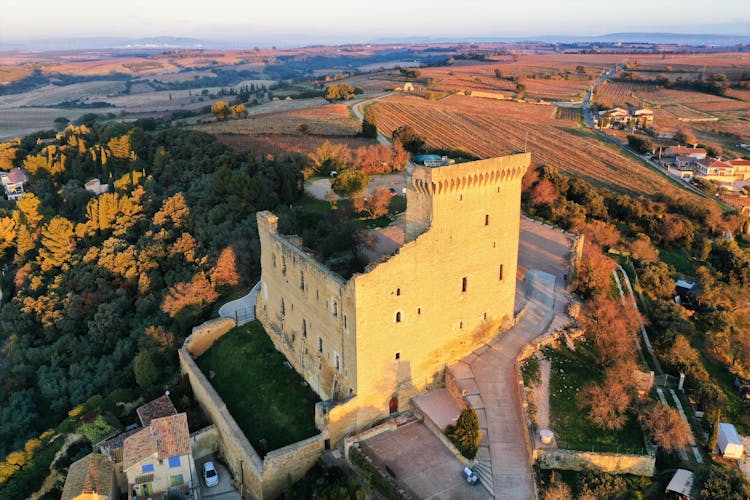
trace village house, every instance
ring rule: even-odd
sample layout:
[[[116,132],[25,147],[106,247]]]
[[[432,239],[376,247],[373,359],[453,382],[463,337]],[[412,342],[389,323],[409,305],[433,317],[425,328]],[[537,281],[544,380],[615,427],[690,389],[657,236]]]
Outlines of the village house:
[[[694,164],[696,168],[695,172],[695,176],[707,180],[716,181],[722,183],[734,183],[734,166],[727,162],[718,159],[710,158],[706,158],[701,160],[696,160]]]
[[[155,494],[177,491],[185,492],[197,485],[197,481],[186,414],[181,413],[173,415],[150,419],[148,425],[124,440],[123,453],[123,471],[127,479],[128,489],[133,496],[147,498]],[[139,412],[139,418],[143,419]]]
[[[98,453],[91,453],[70,465],[62,493],[61,500],[117,500],[119,496],[114,478],[114,465],[108,458]]]
[[[667,147],[664,151],[664,156],[668,158],[674,158],[681,157],[699,160],[705,159],[707,155],[707,151],[703,148],[682,146],[673,146]]]
[[[602,128],[645,128],[650,127],[653,123],[653,111],[643,107],[633,107],[626,109],[620,107],[616,107],[608,110],[599,111],[599,123]]]
[[[0,172],[0,182],[2,182],[7,198],[12,201],[16,201],[23,197],[25,193],[24,190],[24,184],[29,180],[25,169],[16,167],[7,172]]]

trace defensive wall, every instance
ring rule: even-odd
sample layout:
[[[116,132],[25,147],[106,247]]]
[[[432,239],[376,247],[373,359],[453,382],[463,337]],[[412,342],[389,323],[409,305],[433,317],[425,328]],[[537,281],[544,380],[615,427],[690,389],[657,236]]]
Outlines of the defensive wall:
[[[325,431],[317,435],[268,453],[261,459],[228,410],[225,404],[193,359],[194,353],[201,354],[233,326],[234,319],[213,320],[196,328],[178,352],[182,373],[188,376],[195,398],[214,425],[190,436],[193,449],[204,455],[219,450],[235,480],[235,485],[245,498],[261,499],[278,497],[287,486],[289,477],[294,481],[301,479],[323,453],[327,436]]]
[[[370,264],[364,272],[346,280],[319,263],[298,237],[278,234],[278,218],[269,212],[257,213],[261,249],[261,287],[256,306],[256,314],[276,346],[316,392],[328,403],[320,405],[316,414],[317,427],[327,429],[335,446],[347,434],[362,430],[392,412],[407,409],[410,397],[443,384],[444,366],[468,354],[513,323],[520,223],[520,181],[531,160],[528,152],[503,157],[431,168],[416,165],[407,179],[407,207],[403,245],[396,252]]]

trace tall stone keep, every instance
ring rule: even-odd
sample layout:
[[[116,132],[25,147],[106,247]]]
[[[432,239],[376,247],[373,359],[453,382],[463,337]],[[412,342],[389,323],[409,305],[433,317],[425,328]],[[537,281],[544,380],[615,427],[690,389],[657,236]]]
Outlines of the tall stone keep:
[[[362,429],[390,412],[406,408],[410,397],[442,381],[445,366],[470,353],[492,337],[513,319],[519,239],[521,179],[530,164],[529,152],[502,157],[436,167],[414,166],[407,179],[407,207],[403,245],[394,254],[370,264],[364,272],[346,280],[316,261],[301,245],[298,237],[279,235],[276,216],[266,211],[257,214],[261,245],[261,286],[255,313],[280,351],[323,400],[333,400],[319,418],[335,442],[346,433]]]

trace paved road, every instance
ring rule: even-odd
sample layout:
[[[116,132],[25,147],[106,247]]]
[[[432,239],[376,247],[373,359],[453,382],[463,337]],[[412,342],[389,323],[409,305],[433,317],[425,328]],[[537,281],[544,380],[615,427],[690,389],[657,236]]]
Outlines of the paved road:
[[[620,67],[616,65],[595,81],[594,85],[588,90],[583,102],[582,107],[584,118],[587,126],[594,129],[595,123],[590,107],[590,101],[597,86],[601,84],[614,75]]]
[[[495,498],[522,499],[535,498],[536,494],[528,451],[515,364],[517,357],[525,346],[539,336],[565,322],[564,308],[568,300],[563,277],[568,271],[569,239],[559,231],[523,218],[519,254],[519,273],[526,287],[527,301],[525,312],[513,328],[497,337],[489,344],[449,368],[460,387],[478,387],[477,393],[466,396],[470,405],[476,409],[484,437],[478,453],[482,480],[491,481],[489,489]]]
[[[395,92],[389,92],[387,93],[381,94],[373,97],[367,100],[354,104],[351,109],[357,119],[361,122],[363,121],[363,107],[375,101],[389,96]],[[377,138],[378,142],[385,145],[390,145],[391,141],[384,135],[378,131]]]

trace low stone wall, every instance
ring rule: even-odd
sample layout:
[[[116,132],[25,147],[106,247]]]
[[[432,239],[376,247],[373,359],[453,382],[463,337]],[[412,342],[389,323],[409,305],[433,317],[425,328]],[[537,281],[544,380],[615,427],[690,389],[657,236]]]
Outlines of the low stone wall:
[[[232,318],[215,318],[193,328],[191,335],[184,341],[183,348],[186,350],[194,357],[199,357],[213,345],[215,341],[236,326],[236,321]]]
[[[178,351],[182,373],[188,376],[195,397],[214,425],[191,435],[191,443],[195,439],[194,447],[198,447],[203,456],[218,449],[222,454],[235,480],[235,484],[245,498],[261,499],[278,497],[287,486],[289,476],[295,481],[301,479],[323,453],[328,435],[324,432],[315,436],[268,453],[262,460],[227,409],[224,402],[195,363],[189,352],[183,348]]]
[[[202,429],[191,434],[190,436],[193,458],[197,460],[217,452],[219,449],[219,433],[215,425],[210,425]]]
[[[536,453],[539,466],[543,469],[555,469],[581,471],[589,470],[598,471],[614,474],[630,474],[648,476],[653,476],[655,468],[655,456],[609,453],[589,452],[561,449],[537,449]]]
[[[262,483],[264,498],[276,498],[285,490],[288,484],[288,476],[294,482],[300,480],[315,463],[322,454],[325,448],[325,441],[328,437],[326,432],[270,452],[264,457]]]
[[[462,410],[468,407],[467,403],[464,396],[461,392],[456,385],[454,376],[451,370],[445,369],[445,387]]]
[[[463,456],[460,452],[440,428],[428,417],[412,404],[414,413],[421,422],[440,440],[459,462],[465,467],[473,467],[478,463],[478,459],[469,459]]]

